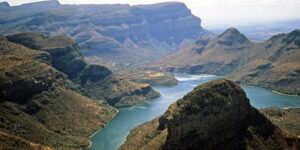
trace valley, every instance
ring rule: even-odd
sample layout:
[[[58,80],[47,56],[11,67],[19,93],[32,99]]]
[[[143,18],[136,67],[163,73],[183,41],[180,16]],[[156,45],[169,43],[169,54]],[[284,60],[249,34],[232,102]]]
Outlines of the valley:
[[[110,121],[104,128],[93,137],[91,139],[93,146],[89,149],[94,150],[100,149],[115,150],[122,145],[126,137],[133,128],[145,122],[148,122],[164,113],[168,108],[170,104],[183,97],[187,93],[191,91],[194,87],[213,80],[222,78],[223,77],[212,75],[204,75],[206,74],[195,75],[179,73],[175,73],[174,76],[179,81],[178,85],[169,87],[155,86],[154,89],[160,93],[161,93],[161,97],[146,102],[132,107],[126,108],[122,108],[115,118]],[[274,93],[272,91],[256,87],[253,87],[242,85],[242,88],[245,90],[246,94],[250,101],[250,104],[259,109],[268,108],[272,106],[276,106],[280,108],[296,107],[300,107],[300,98],[296,96],[285,96]],[[300,118],[300,115],[297,115],[297,118]],[[299,127],[295,128],[299,130]]]
[[[281,1],[248,1],[234,2],[222,0],[217,3],[210,0],[169,2],[158,0],[151,4],[145,1],[101,1],[81,0],[69,2],[65,0],[36,0],[16,1],[0,2],[0,150],[28,150],[84,149],[95,150],[142,150],[235,149],[266,149],[275,150],[288,149],[295,150],[300,149],[300,43],[299,17],[300,9],[300,3],[291,0],[283,5]],[[242,23],[228,29],[225,25],[238,23]],[[218,22],[210,27],[211,21]]]
[[[286,34],[275,35],[265,42],[261,43],[252,42],[235,28],[230,28],[221,34],[216,38],[209,39],[207,38],[200,38],[195,42],[185,47],[181,48],[170,54],[158,59],[149,65],[148,69],[159,70],[165,70],[173,72],[183,72],[195,74],[198,73],[205,73],[221,75],[232,79],[240,83],[262,87],[277,91],[281,93],[295,95],[299,95],[300,85],[299,71],[300,67],[300,53],[299,48],[300,34],[300,30],[295,30]]]

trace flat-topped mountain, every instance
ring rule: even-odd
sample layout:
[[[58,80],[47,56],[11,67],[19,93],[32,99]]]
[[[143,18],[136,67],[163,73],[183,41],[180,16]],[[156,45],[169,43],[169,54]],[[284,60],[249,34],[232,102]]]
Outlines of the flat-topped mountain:
[[[212,39],[202,38],[198,39],[197,41],[157,60],[152,63],[151,68],[190,73],[207,73],[221,75],[229,77],[237,81],[248,84],[267,88],[285,93],[299,95],[300,91],[300,80],[299,76],[300,64],[300,43],[300,30],[295,30],[287,34],[283,34],[277,35],[262,43],[251,42],[242,34],[237,29],[232,28],[227,30],[217,37]]]
[[[9,34],[21,32],[37,32],[46,34],[51,36],[58,35],[68,35],[75,39],[79,45],[84,56],[96,56],[101,59],[100,63],[123,62],[139,63],[152,60],[169,52],[180,45],[193,41],[202,36],[214,36],[201,27],[201,20],[192,14],[190,10],[182,3],[176,2],[164,3],[149,5],[132,5],[134,6],[125,5],[62,5],[57,1],[46,1],[21,5],[12,7],[5,5],[8,3],[1,3],[5,9],[0,13],[4,14],[0,18],[0,33],[5,34]]]
[[[171,105],[163,115],[151,121],[145,123],[134,128],[127,137],[125,143],[118,149],[125,150],[144,150],[149,149],[158,150],[162,149],[167,150],[206,149],[293,149],[300,149],[300,142],[297,137],[281,129],[276,126],[256,109],[250,105],[249,100],[241,87],[232,81],[225,79],[221,79],[206,83],[197,87],[191,92]]]
[[[77,149],[89,146],[90,144],[88,137],[101,128],[118,112],[112,105],[117,107],[130,106],[160,95],[148,85],[135,83],[112,74],[110,70],[102,66],[92,65],[85,62],[75,41],[66,36],[61,36],[49,37],[43,34],[31,33],[20,33],[22,34],[11,35],[7,37],[0,35],[0,107],[0,149],[37,149],[41,148],[72,149]]]

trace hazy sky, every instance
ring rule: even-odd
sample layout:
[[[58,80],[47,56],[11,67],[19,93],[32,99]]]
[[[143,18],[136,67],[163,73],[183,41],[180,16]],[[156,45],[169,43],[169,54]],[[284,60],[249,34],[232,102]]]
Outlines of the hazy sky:
[[[300,18],[300,0],[174,0],[177,1],[184,2],[192,11],[192,13],[202,19],[202,25],[207,28],[211,28],[219,26],[234,26],[252,23],[264,22],[268,21],[288,19]],[[165,2],[169,0],[59,0],[61,4],[113,4],[118,3],[135,5],[136,4],[149,4],[154,3]],[[8,3],[13,6],[31,2],[42,1],[40,0],[7,0]],[[1,2],[6,0],[0,0]]]

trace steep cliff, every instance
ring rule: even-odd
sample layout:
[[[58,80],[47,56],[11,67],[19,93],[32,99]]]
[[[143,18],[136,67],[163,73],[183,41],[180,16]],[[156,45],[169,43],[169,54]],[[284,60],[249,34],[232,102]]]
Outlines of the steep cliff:
[[[116,109],[110,106],[102,104],[102,101],[95,101],[76,92],[70,89],[75,84],[68,79],[67,75],[59,71],[50,65],[52,60],[51,55],[47,52],[30,49],[24,46],[9,41],[4,37],[0,35],[0,92],[0,139],[0,149],[37,149],[61,148],[72,149],[85,147],[89,145],[88,137],[96,131],[100,129],[117,113]]]
[[[194,40],[203,36],[214,36],[212,34],[201,27],[201,20],[193,15],[189,9],[182,3],[174,2],[164,3],[149,5],[135,5],[131,6],[127,5],[62,5],[57,1],[46,1],[11,7],[5,3],[2,4],[6,9],[0,17],[0,33],[5,34],[9,34],[21,32],[40,32],[51,36],[56,35],[68,35],[75,39],[82,50],[83,56],[96,56],[100,58],[105,62],[109,63],[116,62],[130,62],[135,64],[151,60],[169,52],[180,45]]]
[[[232,28],[227,30],[216,38],[212,39],[200,38],[195,42],[155,61],[151,64],[151,68],[191,73],[208,73],[226,76],[239,82],[262,87],[267,88],[289,94],[300,95],[300,80],[299,76],[300,64],[300,55],[299,46],[300,32],[299,30],[295,30],[287,34],[283,34],[277,35],[262,43],[251,42],[242,34],[237,29]]]
[[[91,144],[88,137],[103,127],[117,113],[117,109],[113,107],[131,106],[160,95],[148,85],[135,83],[114,75],[111,71],[102,66],[88,64],[84,60],[75,41],[68,37],[64,36],[49,37],[43,34],[31,33],[23,33],[5,37],[0,34],[0,124],[0,149],[78,149],[86,147]]]
[[[169,149],[175,150],[178,149],[265,149],[300,149],[300,142],[295,135],[290,134],[277,127],[257,110],[251,106],[245,93],[241,87],[232,81],[225,79],[221,79],[206,83],[197,87],[191,92],[186,95],[181,99],[171,105],[163,115],[149,122],[147,122],[133,129],[128,136],[125,143],[119,149]]]
[[[159,94],[155,91],[147,84],[140,84],[132,82],[126,79],[121,78],[112,74],[112,72],[105,67],[97,65],[91,65],[85,62],[78,46],[76,42],[70,38],[66,36],[61,36],[49,37],[43,34],[31,33],[22,33],[18,34],[7,36],[7,39],[13,42],[22,44],[30,48],[48,52],[51,56],[51,62],[49,62],[53,67],[60,71],[64,73],[73,81],[79,85],[73,89],[91,98],[99,100],[100,99],[106,101],[110,104],[114,106],[120,107],[125,106],[131,106],[137,103],[159,96]]]

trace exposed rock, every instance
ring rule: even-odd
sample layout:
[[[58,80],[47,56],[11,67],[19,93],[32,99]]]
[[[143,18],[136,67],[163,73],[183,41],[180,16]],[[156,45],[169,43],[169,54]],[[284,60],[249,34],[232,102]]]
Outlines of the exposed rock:
[[[121,79],[120,77],[113,75],[111,71],[104,66],[96,65],[91,65],[85,62],[78,46],[76,42],[69,37],[65,36],[59,36],[49,37],[43,34],[33,33],[21,33],[18,34],[7,36],[7,39],[10,41],[22,44],[30,48],[48,52],[51,56],[51,60],[49,60],[53,67],[62,72],[66,74],[73,81],[78,84],[79,84],[80,88],[76,88],[74,89],[89,97],[97,100],[101,99],[106,101],[112,105],[117,105],[118,107],[127,106],[131,106],[143,101],[151,99],[160,95],[149,86],[149,85],[134,83],[125,79]],[[43,90],[39,86],[34,86],[37,88]],[[142,91],[137,93],[133,91]],[[122,102],[122,104],[118,104],[118,102]]]
[[[53,148],[58,149],[80,149],[89,145],[88,137],[96,131],[100,129],[117,113],[116,109],[110,106],[101,104],[99,101],[95,101],[78,93],[69,89],[77,84],[69,80],[67,75],[51,66],[52,56],[47,52],[38,50],[34,50],[16,43],[10,42],[4,38],[0,38],[0,45],[0,121],[0,149],[49,149]]]
[[[300,30],[295,30],[287,34],[282,34],[274,36],[265,42],[259,43],[251,42],[242,34],[237,30],[233,28],[230,28],[216,38],[210,39],[201,38],[193,43],[182,48],[151,63],[149,68],[159,70],[164,70],[178,72],[195,73],[193,74],[202,73],[215,74],[225,76],[241,83],[258,86],[278,91],[282,93],[298,95],[300,94],[300,74],[296,71],[300,69],[300,50],[300,34]]]
[[[248,98],[242,88],[234,82],[227,79],[221,79],[206,83],[197,87],[191,92],[186,95],[181,99],[171,105],[163,115],[149,122],[142,124],[131,131],[127,138],[125,143],[119,149],[146,149],[151,147],[153,149],[170,149],[174,150],[197,149],[296,149],[300,148],[300,142],[295,135],[290,134],[280,129],[250,105]]]
[[[10,7],[5,11],[3,11],[5,17],[0,17],[0,32],[4,34],[9,34],[23,32],[37,32],[46,34],[51,36],[62,35],[68,35],[75,39],[79,45],[84,56],[97,56],[106,61],[121,62],[140,64],[148,61],[168,53],[182,44],[188,43],[200,37],[214,36],[213,34],[205,30],[201,26],[201,20],[192,14],[190,10],[183,3],[175,2],[164,3],[148,5],[136,5],[132,6],[128,5],[61,5],[57,0],[52,1],[46,1]]]

